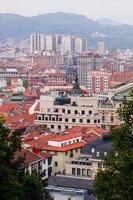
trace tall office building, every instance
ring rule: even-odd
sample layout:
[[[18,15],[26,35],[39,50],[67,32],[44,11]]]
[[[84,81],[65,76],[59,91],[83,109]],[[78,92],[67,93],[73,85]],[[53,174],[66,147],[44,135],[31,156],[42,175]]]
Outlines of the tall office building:
[[[75,42],[75,43],[74,47],[75,51],[76,54],[80,54],[86,51],[87,49],[87,40],[84,38],[80,37],[76,37],[74,38]]]
[[[98,51],[99,55],[104,55],[105,51],[105,45],[104,40],[100,38],[98,42]]]

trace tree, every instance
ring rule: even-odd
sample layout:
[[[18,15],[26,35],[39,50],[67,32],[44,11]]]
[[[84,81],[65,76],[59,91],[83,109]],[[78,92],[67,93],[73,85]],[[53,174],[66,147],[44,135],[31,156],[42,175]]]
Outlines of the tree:
[[[3,125],[3,120],[4,119],[0,118],[0,198],[3,200],[37,200],[35,199],[42,200],[50,200],[52,199],[48,192],[45,188],[45,186],[42,181],[41,178],[35,176],[31,176],[25,173],[22,167],[24,163],[24,158],[19,158],[16,160],[14,160],[14,156],[16,151],[17,151],[21,148],[20,137],[20,132],[21,131],[17,130],[12,133]]]
[[[28,79],[24,79],[23,82],[23,87],[28,88],[29,84]]]
[[[100,170],[97,175],[94,182],[94,190],[96,197],[97,195],[98,200],[132,200],[133,198],[133,103],[132,94],[128,101],[125,97],[123,101],[123,102],[118,111],[119,117],[120,118],[122,122],[120,127],[115,129],[111,131],[113,147],[112,151],[104,158],[104,163],[106,167],[105,171]]]

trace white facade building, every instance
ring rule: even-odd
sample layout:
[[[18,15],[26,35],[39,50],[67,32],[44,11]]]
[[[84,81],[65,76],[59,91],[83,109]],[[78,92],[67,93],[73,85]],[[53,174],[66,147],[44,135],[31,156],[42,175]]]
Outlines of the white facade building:
[[[55,132],[61,132],[73,126],[85,126],[90,124],[90,126],[101,126],[101,122],[100,115],[99,116],[97,112],[98,110],[98,98],[91,97],[73,96],[61,96],[51,95],[49,96],[41,96],[40,99],[40,108],[38,112],[36,112],[37,114],[37,119],[35,120],[35,124],[43,124]]]
[[[48,35],[46,35],[45,38],[45,50],[48,51],[55,51],[56,47],[55,46],[56,42],[55,44],[55,36],[50,34]]]
[[[64,54],[69,53],[73,53],[74,51],[74,44],[73,37],[69,35],[65,36],[67,35],[63,35],[61,39],[61,53]]]
[[[44,50],[45,46],[45,44],[44,35],[42,34],[35,34],[37,33],[33,34],[30,36],[30,49],[31,53],[33,53],[37,51],[37,52],[40,51]]]
[[[75,52],[76,54],[80,54],[86,51],[87,49],[87,40],[81,37],[75,37]]]
[[[102,55],[100,56],[104,55],[105,51],[105,44],[103,39],[100,39],[98,43],[98,51],[99,55]]]

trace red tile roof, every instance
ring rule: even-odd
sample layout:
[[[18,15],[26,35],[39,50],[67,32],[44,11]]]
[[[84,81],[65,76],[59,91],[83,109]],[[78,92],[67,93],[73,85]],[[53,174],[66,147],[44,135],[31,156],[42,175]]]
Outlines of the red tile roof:
[[[59,147],[55,146],[52,146],[48,145],[44,147],[44,150],[51,151],[56,151],[63,152],[78,148],[80,148],[84,146],[85,146],[86,142],[80,141],[82,142],[75,142],[75,143],[64,146]]]
[[[37,155],[30,151],[26,149],[21,149],[21,150],[16,152],[14,158],[16,160],[20,157],[24,157],[24,164],[31,164],[33,162],[41,160],[43,158],[41,156]]]
[[[56,141],[61,142],[67,140],[73,139],[79,137],[81,137],[81,134],[76,132],[72,132],[72,133],[61,134],[56,136],[55,138],[51,139],[51,141]]]
[[[0,114],[2,114],[7,113],[13,109],[19,108],[18,107],[17,103],[13,103],[9,102],[11,103],[4,103],[0,108]]]
[[[90,142],[95,139],[102,136],[104,134],[108,133],[108,131],[100,128],[98,127],[94,127],[86,126],[82,127],[84,126],[77,126],[73,127],[63,132],[70,133],[75,133],[75,132],[80,134],[82,135],[82,139],[87,142]]]

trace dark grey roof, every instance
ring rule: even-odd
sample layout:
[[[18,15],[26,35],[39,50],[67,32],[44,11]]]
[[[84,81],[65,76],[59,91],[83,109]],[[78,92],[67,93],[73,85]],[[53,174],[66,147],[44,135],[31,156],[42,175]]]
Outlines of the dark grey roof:
[[[93,187],[93,181],[88,179],[78,178],[73,177],[57,176],[52,176],[50,177],[49,177],[48,181],[48,185],[52,186],[63,187],[69,188],[84,189],[91,192]]]
[[[93,141],[87,144],[83,147],[82,153],[88,155],[92,155],[92,158],[97,158],[96,153],[99,152],[100,154],[100,156],[102,156],[104,152],[109,152],[112,148],[112,140],[110,136],[108,135],[106,135]],[[92,153],[92,148],[96,149],[94,151],[94,153]]]

